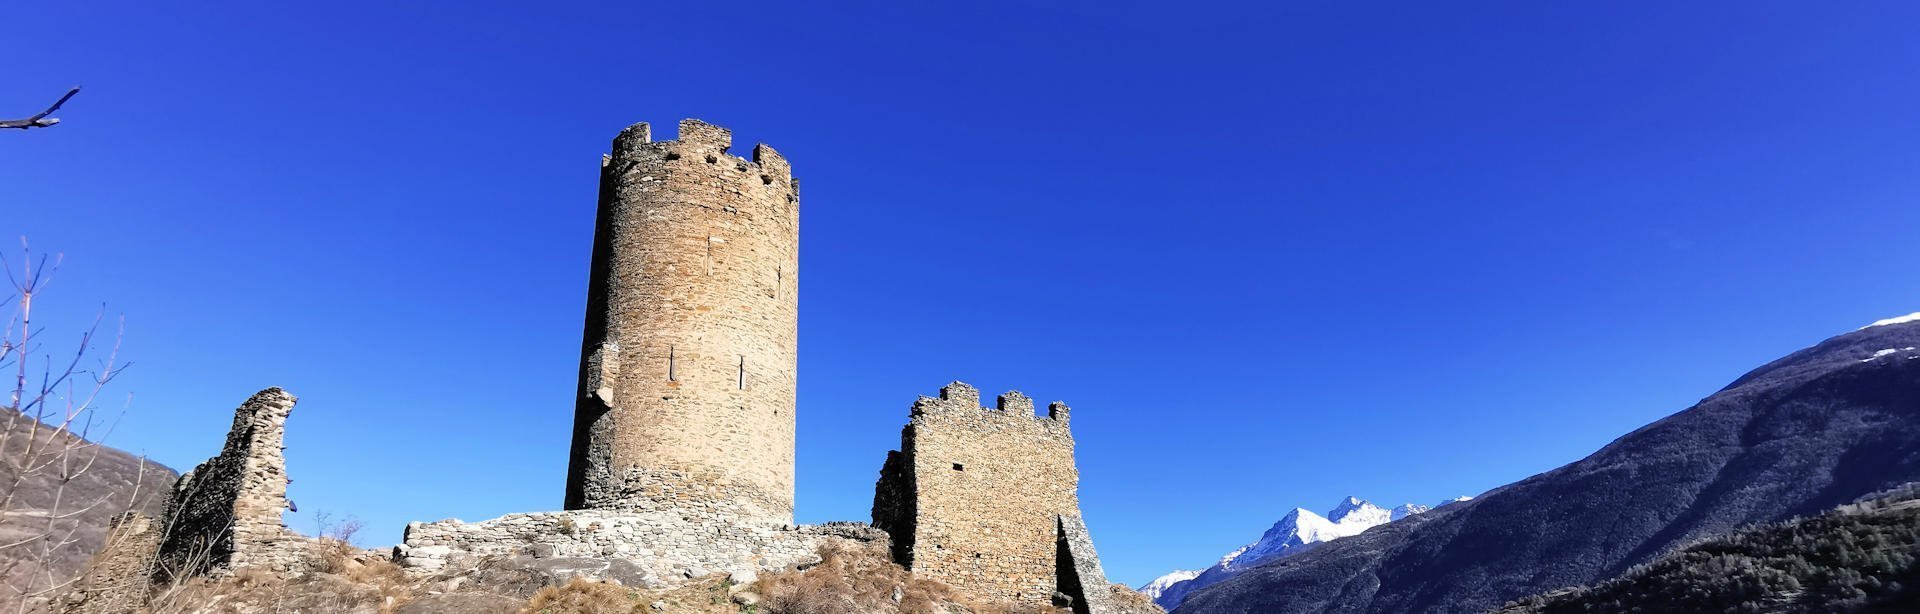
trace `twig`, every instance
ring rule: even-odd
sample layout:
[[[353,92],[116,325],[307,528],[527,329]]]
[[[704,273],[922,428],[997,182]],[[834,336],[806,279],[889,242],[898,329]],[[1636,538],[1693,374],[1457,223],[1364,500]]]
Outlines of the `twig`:
[[[66,102],[81,90],[80,86],[75,86],[44,111],[24,119],[8,120],[0,120],[0,128],[8,128],[25,129],[47,127],[57,124],[61,120],[48,116],[56,111]]]

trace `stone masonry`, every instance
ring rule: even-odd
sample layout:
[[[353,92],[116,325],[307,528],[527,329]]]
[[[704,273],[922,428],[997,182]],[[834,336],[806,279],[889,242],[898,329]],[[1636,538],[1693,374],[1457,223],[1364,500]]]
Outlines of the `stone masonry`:
[[[981,408],[978,390],[956,381],[941,389],[939,398],[922,397],[912,406],[910,422],[903,431],[901,449],[889,453],[877,483],[872,524],[892,535],[895,559],[917,576],[940,580],[970,595],[1022,604],[1042,605],[1069,597],[1076,612],[1104,612],[1109,590],[1081,521],[1068,406],[1058,401],[1049,405],[1046,416],[1036,416],[1033,401],[1017,391],[999,395],[996,409]]]
[[[798,216],[797,183],[786,160],[765,144],[754,146],[751,160],[729,155],[730,131],[688,118],[679,123],[677,140],[653,141],[649,124],[637,123],[618,134],[602,162],[600,195],[589,282],[573,440],[563,512],[520,513],[471,524],[455,520],[411,524],[396,556],[403,566],[420,574],[486,556],[612,557],[642,568],[655,579],[668,584],[709,570],[774,569],[811,561],[819,530],[793,526]]]
[[[277,386],[257,393],[236,409],[233,424],[221,453],[180,477],[169,499],[155,570],[164,577],[207,574],[219,576],[243,569],[258,569],[283,573],[303,571],[311,541],[285,528],[280,515],[287,508],[284,445],[285,422],[297,399]]]
[[[586,576],[665,587],[709,573],[780,569],[816,561],[815,549],[826,540],[891,541],[896,558],[916,575],[946,582],[974,597],[1034,606],[1069,603],[1080,614],[1110,613],[1111,593],[1081,522],[1067,405],[1055,403],[1039,418],[1030,399],[1014,391],[1000,397],[998,410],[981,409],[978,391],[957,382],[915,404],[899,451],[889,454],[876,491],[872,526],[847,524],[794,527],[793,516],[797,310],[798,186],[785,159],[764,144],[754,147],[751,160],[728,155],[730,132],[697,120],[682,120],[677,140],[653,141],[647,123],[621,131],[603,161],[564,511],[523,513],[472,523],[455,520],[410,524],[394,558],[412,574],[456,573],[491,558],[545,559]]]
[[[652,141],[648,124],[638,123],[619,133],[603,163],[565,508],[669,512],[695,508],[732,522],[770,526],[791,525],[794,481],[795,385],[798,292],[798,186],[785,159],[765,144],[755,146],[750,160],[728,154],[732,135],[724,128],[691,119],[680,121],[678,140]]]
[[[134,511],[113,518],[107,542],[62,600],[58,610],[65,614],[130,614],[144,611],[154,582],[167,583],[197,576],[225,577],[246,569],[293,576],[309,571],[315,541],[290,531],[282,522],[281,511],[287,507],[284,439],[285,423],[297,398],[276,386],[257,393],[236,409],[232,426],[220,453],[180,476],[169,493],[163,518],[155,519]]]
[[[477,523],[465,523],[455,520],[410,524],[395,559],[415,574],[477,566],[484,557],[525,556],[542,559],[609,559],[635,571],[625,574],[650,588],[673,586],[689,578],[748,570],[778,570],[819,561],[815,551],[826,540],[874,541],[887,539],[885,533],[861,524],[842,523],[775,528],[719,522],[692,523],[671,514],[617,510],[573,510],[554,512],[519,513]]]

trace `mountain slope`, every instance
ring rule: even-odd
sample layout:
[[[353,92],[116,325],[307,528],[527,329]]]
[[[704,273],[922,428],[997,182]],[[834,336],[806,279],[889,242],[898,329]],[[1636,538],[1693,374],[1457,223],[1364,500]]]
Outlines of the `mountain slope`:
[[[104,543],[107,525],[113,516],[133,508],[158,517],[167,492],[178,477],[172,470],[121,450],[85,441],[65,432],[55,432],[8,408],[0,408],[0,461],[0,499],[6,500],[6,509],[0,511],[0,543],[13,546],[0,548],[0,582],[11,588],[0,590],[0,606],[11,611],[21,597],[15,588],[43,589],[72,577]],[[62,465],[76,475],[61,488],[59,475]],[[44,538],[51,532],[55,543],[75,540],[63,546],[46,548]],[[59,464],[57,450],[70,450],[68,466]],[[42,541],[22,542],[38,536]]]
[[[1190,595],[1177,612],[1421,611],[1476,612],[1546,589],[1600,582],[1686,542],[1746,525],[1817,513],[1876,491],[1920,478],[1920,349],[1920,318],[1899,318],[1826,340],[1756,369],[1693,407],[1625,435],[1585,459],[1500,488],[1468,502],[1446,506],[1253,569]]]
[[[1504,614],[1547,614],[1632,611],[1909,612],[1920,610],[1920,484],[1910,484],[1893,492],[1847,505],[1817,517],[1756,526],[1687,546],[1623,576],[1594,587],[1580,587],[1522,599],[1499,611]]]

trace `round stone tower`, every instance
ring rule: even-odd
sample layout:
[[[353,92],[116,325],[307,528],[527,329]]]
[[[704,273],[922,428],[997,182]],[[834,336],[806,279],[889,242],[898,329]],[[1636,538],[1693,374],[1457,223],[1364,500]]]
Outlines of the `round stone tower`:
[[[652,142],[648,124],[636,124],[619,133],[603,163],[566,503],[566,508],[662,511],[747,522],[791,525],[794,482],[798,189],[787,162],[768,145],[756,145],[749,160],[727,154],[732,134],[723,128],[691,119],[680,122],[678,140]]]

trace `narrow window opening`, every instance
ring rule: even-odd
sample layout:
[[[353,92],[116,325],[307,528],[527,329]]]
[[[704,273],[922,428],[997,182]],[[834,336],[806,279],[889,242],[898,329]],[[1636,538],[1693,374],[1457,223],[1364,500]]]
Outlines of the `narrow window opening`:
[[[704,262],[705,274],[711,277],[713,268],[713,248],[716,238],[710,235],[707,239],[705,259]]]
[[[675,366],[675,351],[672,345],[670,346],[668,360],[668,371],[669,381],[676,381]]]
[[[776,265],[776,283],[774,287],[773,297],[777,300],[783,298],[784,282],[784,276],[783,265]]]
[[[737,380],[738,389],[744,390],[745,386],[745,378],[744,355],[740,355],[739,362]]]

